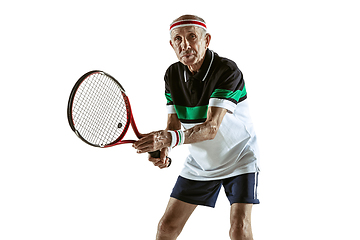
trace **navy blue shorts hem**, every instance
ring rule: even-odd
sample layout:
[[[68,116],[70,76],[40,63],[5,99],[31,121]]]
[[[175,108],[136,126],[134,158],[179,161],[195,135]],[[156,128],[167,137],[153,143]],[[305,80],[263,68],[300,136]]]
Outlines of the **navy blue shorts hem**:
[[[211,207],[211,208],[215,208],[215,203],[209,202],[205,202],[193,200],[191,199],[187,199],[181,196],[178,196],[171,194],[170,197],[174,198],[183,202],[196,205]]]
[[[183,177],[179,176],[176,183],[170,196],[171,197],[190,204],[207,206],[214,208],[221,188],[223,186],[227,197],[231,205],[235,203],[259,204],[260,202],[257,197],[258,173],[248,173],[224,179],[219,180],[203,181],[199,181],[187,179]]]
[[[230,205],[235,204],[233,203],[238,203],[253,204],[260,204],[260,201],[257,199],[251,199],[247,198],[236,200],[231,199],[229,198]]]

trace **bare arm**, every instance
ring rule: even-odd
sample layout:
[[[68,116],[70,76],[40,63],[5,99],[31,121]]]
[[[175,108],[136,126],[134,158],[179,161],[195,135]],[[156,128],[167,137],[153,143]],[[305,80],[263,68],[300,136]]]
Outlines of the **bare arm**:
[[[213,139],[216,135],[221,123],[223,118],[228,110],[222,108],[216,107],[209,107],[208,109],[207,118],[205,122],[184,131],[185,137],[185,144],[189,144]],[[181,126],[180,122],[175,113],[168,116],[168,124],[167,129],[150,133],[146,136],[133,144],[133,147],[136,148],[138,153],[141,153],[153,151],[160,149],[166,148],[171,146],[171,134],[166,131],[169,130],[179,130]]]
[[[204,123],[197,125],[192,128],[188,129],[184,132],[185,134],[185,144],[189,144],[213,139],[216,135],[218,130],[225,115],[227,111],[227,110],[222,108],[216,107],[208,107],[207,119]]]
[[[168,114],[168,118],[166,131],[167,130],[180,130],[181,128],[181,123],[177,116],[177,114]]]

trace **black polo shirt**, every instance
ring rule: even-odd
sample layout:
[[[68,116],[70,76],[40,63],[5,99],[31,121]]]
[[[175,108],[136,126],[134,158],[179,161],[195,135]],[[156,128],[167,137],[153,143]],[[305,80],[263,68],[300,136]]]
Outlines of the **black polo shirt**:
[[[242,73],[234,62],[228,59],[222,57],[207,48],[204,61],[199,71],[194,76],[187,67],[180,62],[173,63],[167,70],[165,76],[165,94],[167,102],[168,113],[177,113],[179,120],[183,123],[201,123],[205,121],[207,117],[207,112],[208,106],[217,106],[225,108],[231,112],[235,110],[236,105],[247,98],[246,90]]]
[[[193,180],[214,180],[223,179],[247,173],[258,172],[258,150],[256,136],[250,116],[245,85],[242,73],[234,62],[230,60],[219,56],[211,50],[207,50],[204,61],[199,71],[193,76],[186,66],[179,62],[175,63],[168,68],[165,75],[165,93],[167,101],[167,113],[177,115],[186,130],[205,121],[207,117],[207,111],[209,106],[220,107],[228,110],[224,117],[216,135],[214,139],[190,144],[189,143],[188,148],[190,153],[185,160],[184,167],[180,174],[182,177]]]

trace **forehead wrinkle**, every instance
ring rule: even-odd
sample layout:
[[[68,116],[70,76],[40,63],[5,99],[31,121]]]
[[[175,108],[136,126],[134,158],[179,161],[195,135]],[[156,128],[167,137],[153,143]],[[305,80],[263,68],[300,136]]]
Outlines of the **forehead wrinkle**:
[[[183,26],[185,27],[180,27],[175,29],[171,31],[171,36],[181,35],[179,34],[184,31],[186,33],[194,33],[198,34],[197,30],[201,29],[200,28],[195,26]]]

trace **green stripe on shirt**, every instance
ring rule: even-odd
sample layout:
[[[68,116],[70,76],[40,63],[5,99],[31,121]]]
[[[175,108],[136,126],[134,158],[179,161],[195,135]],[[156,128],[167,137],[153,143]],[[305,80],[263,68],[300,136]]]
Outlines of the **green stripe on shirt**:
[[[216,90],[212,93],[211,98],[218,98],[227,99],[231,98],[238,102],[240,98],[244,97],[247,94],[245,86],[244,87],[242,90],[237,90],[234,92],[229,90],[223,89],[214,89]]]
[[[170,93],[165,93],[165,96],[167,100],[167,104],[168,103],[173,101]]]
[[[176,111],[179,119],[193,120],[200,119],[205,119],[207,118],[207,114],[208,106],[203,106],[189,107],[174,105]]]

